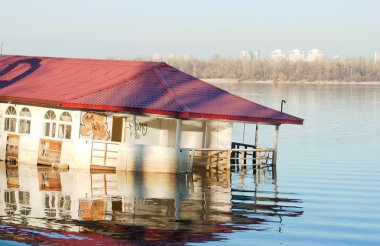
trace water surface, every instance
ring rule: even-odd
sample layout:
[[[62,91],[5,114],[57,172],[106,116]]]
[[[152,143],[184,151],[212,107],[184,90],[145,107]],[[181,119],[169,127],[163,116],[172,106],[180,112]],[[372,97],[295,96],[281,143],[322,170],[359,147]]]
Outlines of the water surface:
[[[280,127],[278,164],[275,176],[271,169],[264,169],[254,175],[251,169],[243,173],[233,173],[229,176],[222,173],[207,173],[200,171],[190,175],[111,173],[94,173],[83,170],[57,170],[51,168],[0,163],[0,238],[3,243],[17,242],[39,244],[78,243],[92,245],[95,241],[103,244],[158,245],[177,245],[202,243],[224,245],[378,245],[380,241],[380,122],[380,86],[372,85],[265,84],[216,84],[227,90],[264,105],[279,109],[281,100],[285,99],[284,111],[306,119],[303,126],[284,125]],[[235,141],[250,143],[254,141],[254,125],[237,124],[234,130],[233,137]],[[274,126],[260,126],[259,145],[272,147],[274,138]]]

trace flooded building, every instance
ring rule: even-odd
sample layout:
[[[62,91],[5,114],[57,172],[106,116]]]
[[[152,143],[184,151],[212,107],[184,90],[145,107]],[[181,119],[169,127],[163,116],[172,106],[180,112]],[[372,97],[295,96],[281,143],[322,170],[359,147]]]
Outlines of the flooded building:
[[[303,124],[303,119],[277,111],[236,96],[182,72],[162,62],[151,62],[81,59],[11,56],[1,56],[0,61],[0,159],[12,162],[20,162],[30,164],[66,164],[73,168],[115,168],[120,170],[175,173],[192,172],[195,150],[231,150],[231,135],[234,122],[245,122],[255,124],[269,124],[275,126],[277,137],[280,124]],[[277,152],[275,140],[273,152],[275,160]]]
[[[283,218],[299,217],[303,215],[302,200],[297,199],[297,194],[282,193],[278,191],[277,180],[268,169],[259,174],[251,175],[247,173],[242,177],[237,173],[232,174],[232,179],[225,180],[221,174],[200,172],[185,174],[107,172],[79,169],[57,170],[51,167],[46,167],[7,163],[0,166],[0,217],[3,224],[2,233],[16,227],[15,235],[22,234],[12,240],[23,240],[27,239],[31,242],[36,242],[36,236],[28,235],[28,230],[46,235],[53,234],[55,238],[61,238],[60,244],[70,244],[72,239],[77,244],[97,234],[105,238],[143,240],[148,241],[147,245],[158,243],[163,244],[170,242],[199,242],[221,240],[216,234],[225,233],[233,233],[240,230],[255,230],[262,231],[284,226]],[[49,236],[42,243],[47,244]]]

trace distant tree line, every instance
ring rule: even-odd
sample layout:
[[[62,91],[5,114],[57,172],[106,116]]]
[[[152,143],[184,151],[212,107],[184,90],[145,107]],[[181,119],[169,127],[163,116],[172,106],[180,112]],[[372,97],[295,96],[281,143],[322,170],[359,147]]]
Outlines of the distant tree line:
[[[266,59],[256,60],[247,60],[236,58],[224,58],[219,56],[215,56],[209,60],[202,60],[194,58],[170,58],[165,61],[169,64],[179,69],[196,77],[203,78],[217,78],[236,79],[239,81],[249,80],[260,81],[265,81],[269,80],[278,81],[352,81],[360,82],[369,81],[380,81],[380,64],[376,64],[373,60],[362,58],[356,58],[340,60],[341,59],[326,59],[312,62],[304,61],[300,61],[294,62],[285,60],[281,61],[275,61]]]

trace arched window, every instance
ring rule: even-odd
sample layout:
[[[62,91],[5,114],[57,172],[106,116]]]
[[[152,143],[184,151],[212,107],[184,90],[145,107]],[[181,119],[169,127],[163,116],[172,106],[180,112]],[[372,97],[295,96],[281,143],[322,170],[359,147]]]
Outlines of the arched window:
[[[54,138],[56,135],[56,117],[55,113],[51,110],[50,110],[48,111],[47,111],[44,117],[44,130],[43,132],[44,136],[49,137],[50,137]]]
[[[20,111],[19,118],[19,123],[18,132],[20,133],[24,133],[29,134],[30,132],[31,118],[31,114],[29,109],[25,107]]]
[[[17,118],[17,113],[15,107],[11,106],[9,106],[6,111],[5,114],[4,131],[13,132],[17,131],[16,130]]]
[[[63,112],[61,116],[60,117],[58,137],[61,138],[67,139],[71,139],[72,118],[68,112]]]

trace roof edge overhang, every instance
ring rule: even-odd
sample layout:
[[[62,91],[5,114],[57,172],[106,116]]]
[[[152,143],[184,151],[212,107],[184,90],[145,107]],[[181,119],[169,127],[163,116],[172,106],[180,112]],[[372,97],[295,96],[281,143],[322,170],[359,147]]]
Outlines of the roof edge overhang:
[[[83,104],[73,103],[62,103],[61,107],[77,109],[109,111],[126,112],[138,114],[151,114],[167,116],[176,118],[181,119],[201,119],[237,121],[243,122],[262,123],[266,123],[275,125],[288,124],[292,124],[303,125],[303,119],[295,120],[284,120],[265,118],[250,117],[236,116],[220,115],[216,114],[208,114],[188,112],[181,112],[164,110],[152,109],[132,108],[128,107],[116,106]]]
[[[30,99],[0,96],[0,102],[9,103],[23,104],[37,106],[48,107],[61,108],[86,110],[105,111],[127,112],[137,114],[150,114],[166,116],[181,119],[200,119],[219,120],[236,121],[243,122],[260,123],[276,125],[286,124],[290,124],[303,125],[303,119],[298,118],[298,120],[286,120],[266,118],[251,117],[237,116],[233,116],[213,114],[209,114],[188,112],[181,112],[165,110],[153,109],[133,108],[129,107],[117,106],[101,105],[83,104],[67,102],[60,102],[44,100]]]
[[[16,98],[15,97],[0,96],[0,102],[7,103],[24,104],[36,106],[51,107],[61,107],[61,103],[56,101],[43,100],[37,99]]]

